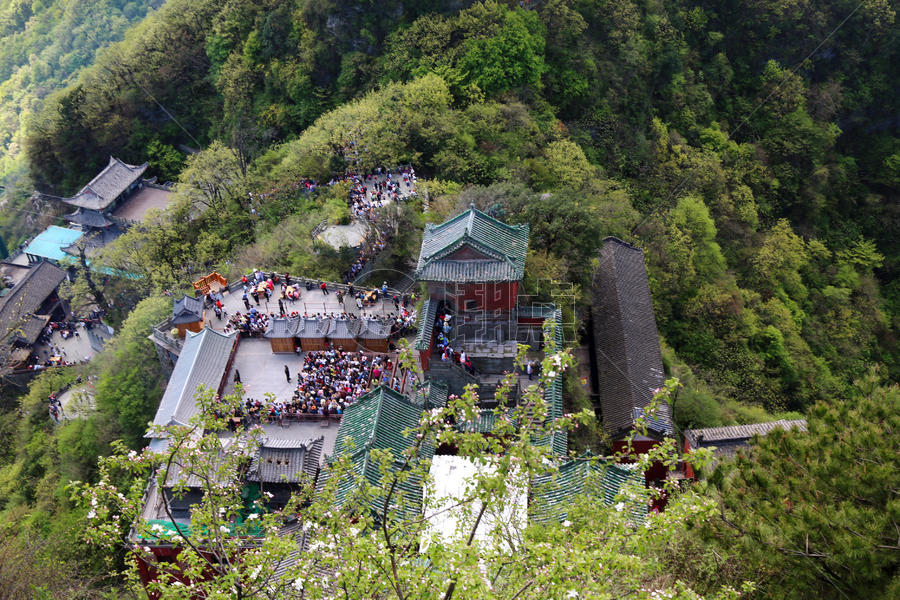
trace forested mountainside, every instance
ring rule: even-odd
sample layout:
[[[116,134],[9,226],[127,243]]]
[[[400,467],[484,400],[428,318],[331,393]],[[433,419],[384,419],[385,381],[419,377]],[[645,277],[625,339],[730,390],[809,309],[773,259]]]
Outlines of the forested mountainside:
[[[251,237],[246,192],[285,188],[305,177],[323,180],[342,170],[412,162],[434,186],[433,196],[474,197],[502,204],[513,221],[532,221],[534,258],[561,278],[585,286],[599,238],[613,234],[647,249],[660,330],[673,351],[672,362],[691,366],[698,382],[682,413],[683,424],[712,425],[736,418],[730,400],[772,411],[797,410],[838,393],[873,361],[896,377],[898,155],[895,62],[898,50],[893,8],[888,3],[727,3],[541,2],[527,5],[396,2],[370,6],[320,2],[169,2],[108,51],[68,89],[52,98],[33,122],[25,146],[37,188],[60,195],[70,193],[94,175],[111,154],[136,165],[146,160],[163,180],[176,178],[185,146],[201,148],[218,139],[238,154],[220,210],[204,214],[204,228],[169,222],[137,234],[160,240],[146,248],[154,287],[182,287],[185,281],[164,268],[199,260],[206,268],[261,244],[279,230],[312,220],[307,199],[293,197],[266,212]],[[310,267],[299,251],[281,247],[270,259],[283,266]],[[182,181],[222,166],[201,153],[182,175]]]
[[[38,110],[47,96],[73,82],[83,68],[92,64],[98,51],[121,39],[129,26],[142,19],[149,11],[162,5],[164,0],[109,0],[43,1],[1,0],[0,5],[0,184],[7,187],[8,194],[2,198],[5,208],[0,215],[0,237],[13,247],[26,238],[30,228],[22,226],[28,213],[19,212],[31,191],[23,147],[24,122]]]
[[[256,266],[338,281],[353,255],[321,246],[312,234],[323,223],[347,222],[346,188],[338,184],[307,193],[302,183],[411,163],[422,180],[419,197],[389,216],[390,243],[377,264],[409,271],[425,222],[438,222],[470,204],[532,227],[525,290],[544,299],[550,282],[574,285],[578,318],[586,319],[597,249],[606,235],[644,248],[666,369],[683,383],[674,411],[680,429],[805,416],[818,423],[795,449],[800,463],[785,465],[777,440],[766,443],[760,464],[743,463],[739,474],[712,482],[729,525],[700,526],[651,549],[662,577],[687,577],[696,588],[753,579],[760,597],[890,597],[897,592],[895,541],[879,537],[897,517],[895,502],[857,457],[874,451],[880,478],[897,450],[900,305],[900,112],[897,105],[900,52],[895,6],[887,0],[753,1],[548,0],[519,2],[279,0],[170,0],[162,2],[49,3],[7,2],[0,5],[3,174],[24,154],[29,184],[49,195],[68,196],[90,180],[113,155],[130,164],[150,163],[149,175],[176,182],[176,203],[165,213],[134,227],[95,257],[97,264],[139,275],[124,283],[111,277],[99,283],[109,296],[189,291],[191,281],[215,268],[231,278]],[[94,458],[119,437],[136,449],[164,382],[139,331],[165,312],[159,299],[150,299],[125,322],[116,360],[101,366],[95,418],[52,428],[41,399],[60,382],[45,374],[4,418],[0,502],[21,554],[45,562],[86,522],[68,498],[67,480],[96,478]],[[83,574],[72,596],[109,585],[99,557],[75,545],[60,557]],[[770,553],[786,539],[800,539],[827,530],[827,557]],[[2,210],[0,224],[10,250],[27,235],[18,212]],[[17,195],[15,205],[43,215],[55,209]],[[777,511],[793,493],[813,509]],[[845,453],[844,421],[862,432]],[[846,498],[872,497],[871,506],[845,508]],[[91,57],[149,10],[119,42]],[[815,471],[803,467],[833,449]]]

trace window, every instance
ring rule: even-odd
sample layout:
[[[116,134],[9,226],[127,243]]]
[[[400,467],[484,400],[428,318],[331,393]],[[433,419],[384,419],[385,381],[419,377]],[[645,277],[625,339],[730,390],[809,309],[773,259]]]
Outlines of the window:
[[[478,309],[478,300],[476,299],[467,299],[469,300],[465,300],[465,310],[469,311]]]

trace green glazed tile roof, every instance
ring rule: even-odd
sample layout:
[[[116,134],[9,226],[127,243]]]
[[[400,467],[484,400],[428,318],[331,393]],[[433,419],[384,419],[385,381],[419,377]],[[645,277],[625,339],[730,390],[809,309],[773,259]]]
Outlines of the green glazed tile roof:
[[[523,277],[529,237],[529,225],[507,225],[473,208],[440,225],[428,224],[425,229],[416,273],[417,280],[426,281],[467,283],[477,282],[520,281]],[[455,260],[449,257],[466,245],[484,258]]]
[[[415,350],[426,350],[431,346],[434,325],[437,315],[438,302],[430,302],[430,299],[426,299],[419,317],[417,334],[415,340]]]
[[[545,446],[550,447],[554,455],[565,458],[568,452],[568,432],[565,430],[555,430],[533,438],[532,443],[536,446],[542,447]]]
[[[534,520],[544,522],[556,519],[560,521],[566,519],[566,507],[572,503],[578,495],[587,495],[597,497],[607,506],[612,506],[618,501],[624,501],[634,523],[639,524],[643,522],[647,512],[647,505],[638,500],[617,500],[617,495],[624,486],[640,488],[644,486],[643,474],[631,465],[620,465],[609,460],[597,459],[589,451],[580,457],[562,464],[557,472],[535,478],[532,483],[532,512]]]
[[[492,432],[496,423],[498,418],[493,410],[480,410],[473,421],[461,421],[456,423],[457,430],[472,433],[488,433]]]
[[[447,406],[448,394],[448,386],[446,382],[437,380],[427,379],[424,386],[419,391],[416,398],[417,404],[428,410],[435,408],[443,408]]]
[[[417,426],[422,408],[414,405],[403,395],[386,386],[379,386],[365,394],[346,409],[339,428],[334,448],[334,456],[353,453],[366,446],[383,449],[390,449],[396,456],[412,443],[411,439],[403,434],[403,429]]]
[[[397,392],[385,386],[379,386],[362,396],[345,411],[336,439],[333,454],[328,460],[329,464],[336,458],[345,455],[349,456],[353,475],[342,478],[337,485],[337,505],[342,506],[353,498],[359,490],[358,479],[364,479],[377,488],[382,488],[381,481],[383,476],[379,462],[371,451],[376,449],[390,451],[393,460],[387,471],[399,471],[403,464],[402,452],[413,445],[415,440],[412,434],[404,435],[404,430],[415,427],[418,423],[422,409]],[[400,497],[392,499],[391,506],[396,505],[408,517],[421,510],[422,484],[420,478],[410,478],[401,482],[398,488]],[[384,499],[377,493],[365,500],[376,515],[380,514]],[[330,477],[330,469],[326,467],[320,475],[317,487],[321,492]],[[431,446],[422,448],[420,460],[429,460],[434,451]]]
[[[544,391],[544,399],[547,406],[547,418],[551,421],[555,420],[563,415],[563,384],[562,375],[560,373]],[[563,457],[567,455],[568,447],[567,431],[562,430],[551,433],[535,440],[535,445],[542,446],[550,446],[555,454]],[[561,310],[555,309],[552,314],[555,326],[554,331],[554,342],[557,350],[561,350],[563,346],[562,317]]]

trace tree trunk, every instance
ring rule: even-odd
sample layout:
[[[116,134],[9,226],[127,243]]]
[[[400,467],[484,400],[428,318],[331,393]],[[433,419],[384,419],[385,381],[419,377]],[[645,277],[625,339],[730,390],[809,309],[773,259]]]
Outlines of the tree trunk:
[[[109,309],[109,305],[105,297],[102,292],[93,280],[87,263],[85,246],[82,244],[79,245],[79,259],[81,268],[87,284],[97,304],[104,313],[108,313]]]

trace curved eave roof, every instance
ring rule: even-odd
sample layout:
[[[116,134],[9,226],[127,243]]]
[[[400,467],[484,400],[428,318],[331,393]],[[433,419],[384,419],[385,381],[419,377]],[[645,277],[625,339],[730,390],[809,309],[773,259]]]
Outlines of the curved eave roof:
[[[489,282],[518,281],[522,279],[528,246],[529,225],[508,225],[473,208],[440,225],[428,224],[425,230],[416,271],[417,279],[424,281]],[[470,246],[486,259],[454,260],[446,258],[464,246]]]

